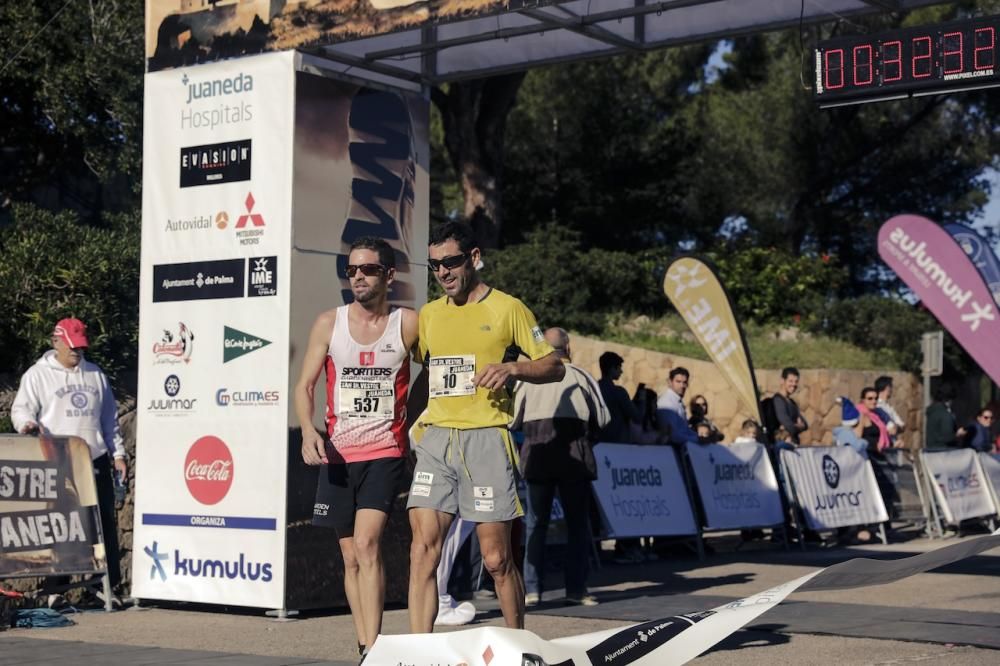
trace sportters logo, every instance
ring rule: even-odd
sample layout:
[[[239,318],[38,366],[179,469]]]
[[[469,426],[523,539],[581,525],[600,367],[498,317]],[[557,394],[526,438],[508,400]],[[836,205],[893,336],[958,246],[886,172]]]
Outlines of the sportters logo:
[[[266,257],[252,257],[248,259],[249,271],[248,297],[276,296],[277,292],[277,256],[268,256]]]
[[[227,363],[235,359],[267,346],[272,342],[259,337],[225,325],[224,327],[223,363]]]
[[[164,329],[160,340],[154,344],[152,350],[155,357],[154,364],[166,364],[189,363],[193,352],[193,346],[194,334],[183,322],[179,322],[176,333],[169,329]]]
[[[277,405],[280,399],[280,393],[276,390],[256,390],[234,391],[230,392],[227,388],[219,388],[216,393],[216,404],[221,407],[236,406],[234,407],[249,406],[273,406]]]
[[[832,489],[836,489],[838,487],[840,479],[840,468],[836,461],[828,455],[824,455],[822,459],[822,470],[826,484]]]
[[[248,181],[251,179],[251,159],[252,139],[242,140],[180,148],[180,188]]]
[[[359,352],[359,364],[362,366],[373,366],[375,362],[375,353],[370,351]]]
[[[223,98],[242,95],[253,91],[253,76],[241,72],[231,77],[206,80],[193,80],[185,73],[180,80],[186,89],[186,108],[182,109],[180,115],[181,130],[201,129],[212,130],[228,125],[240,124],[253,119],[253,105],[241,100],[231,103]]]
[[[227,494],[232,484],[234,476],[234,465],[232,456],[226,444],[217,437],[209,435],[199,438],[189,449],[184,464],[184,478],[189,491],[194,499],[205,505],[214,505],[221,501]]]

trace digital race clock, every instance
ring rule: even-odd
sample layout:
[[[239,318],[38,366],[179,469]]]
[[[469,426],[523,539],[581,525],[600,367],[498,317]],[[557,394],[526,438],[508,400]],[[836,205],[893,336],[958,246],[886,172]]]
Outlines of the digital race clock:
[[[1000,17],[991,16],[969,19],[919,28],[909,28],[876,35],[844,37],[821,42],[815,50],[815,98],[821,107],[885,100],[989,87],[1000,85],[1000,73],[997,68],[997,33],[1000,28]]]

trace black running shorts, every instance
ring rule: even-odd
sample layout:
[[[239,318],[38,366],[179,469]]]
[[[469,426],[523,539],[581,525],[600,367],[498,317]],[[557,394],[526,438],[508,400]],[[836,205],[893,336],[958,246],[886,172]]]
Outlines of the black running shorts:
[[[406,486],[406,462],[404,457],[394,457],[359,462],[321,465],[317,487],[313,515],[313,525],[336,529],[339,538],[352,536],[355,514],[358,509],[375,509],[389,514],[396,497]]]

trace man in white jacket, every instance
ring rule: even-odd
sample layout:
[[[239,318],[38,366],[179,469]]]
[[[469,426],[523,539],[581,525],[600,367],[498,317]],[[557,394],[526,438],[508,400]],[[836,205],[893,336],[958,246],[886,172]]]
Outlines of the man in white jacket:
[[[52,350],[47,351],[22,377],[18,391],[11,408],[11,418],[15,429],[22,434],[44,433],[56,436],[76,436],[86,441],[90,449],[93,462],[110,582],[113,587],[120,582],[120,574],[112,464],[123,480],[127,477],[126,455],[117,422],[117,405],[107,377],[100,368],[84,359],[84,353],[89,344],[86,335],[86,327],[79,319],[67,318],[57,322],[52,334]]]

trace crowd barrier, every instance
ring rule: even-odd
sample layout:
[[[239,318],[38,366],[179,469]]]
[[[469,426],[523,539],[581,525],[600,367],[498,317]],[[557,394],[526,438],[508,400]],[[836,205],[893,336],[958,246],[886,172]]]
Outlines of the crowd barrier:
[[[998,506],[981,461],[981,456],[971,449],[954,449],[938,451],[921,451],[920,458],[930,490],[929,497],[936,520],[947,525],[958,526],[965,520],[984,519],[993,526],[993,517],[997,514]]]

